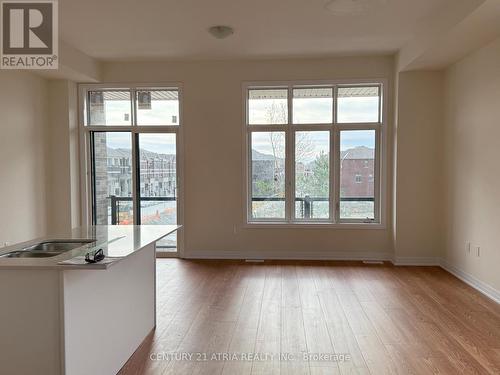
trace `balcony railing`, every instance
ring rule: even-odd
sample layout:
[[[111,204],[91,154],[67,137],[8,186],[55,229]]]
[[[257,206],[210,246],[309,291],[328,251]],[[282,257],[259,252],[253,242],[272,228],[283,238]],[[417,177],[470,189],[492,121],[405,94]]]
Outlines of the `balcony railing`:
[[[301,217],[305,219],[309,219],[314,217],[314,202],[329,202],[329,197],[312,197],[306,196],[304,197],[296,197],[295,201],[300,203],[300,207]],[[113,226],[119,223],[120,202],[131,202],[133,197],[126,197],[110,196],[111,204],[111,222]],[[340,202],[374,202],[374,197],[341,197]],[[252,202],[282,202],[286,199],[282,197],[252,197]],[[172,201],[176,201],[177,197],[141,197],[139,201],[152,201],[157,202]]]
[[[124,222],[120,220],[120,202],[132,202],[134,198],[130,197],[126,197],[110,196],[111,208],[111,224],[116,225]],[[174,202],[178,199],[175,197],[141,197],[140,200],[142,202],[146,201],[155,202]],[[174,244],[170,244],[170,242],[161,242],[161,241],[157,243],[156,247],[162,251],[172,250],[178,247]],[[169,236],[175,236],[175,233]],[[175,243],[175,237],[174,240]]]
[[[314,197],[306,196],[304,197],[296,197],[294,202],[300,202],[301,217],[305,219],[309,219],[314,217],[314,202],[328,202],[330,198],[326,197]],[[374,202],[374,197],[341,197],[340,200],[342,202]],[[282,202],[286,199],[282,197],[252,197],[252,202]]]
[[[120,202],[130,202],[134,199],[131,197],[119,197],[113,195],[109,197],[111,202],[111,225],[115,225],[119,223]],[[141,202],[148,201],[160,202],[169,201],[175,201],[178,199],[175,197],[141,197],[140,200]]]

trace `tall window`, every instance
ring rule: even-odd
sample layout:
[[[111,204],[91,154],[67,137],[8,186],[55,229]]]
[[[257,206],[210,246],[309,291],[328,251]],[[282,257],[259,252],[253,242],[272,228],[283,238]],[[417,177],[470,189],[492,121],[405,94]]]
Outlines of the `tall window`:
[[[383,86],[381,82],[357,84],[342,84],[330,83],[318,85],[290,84],[269,85],[251,84],[245,86],[246,115],[245,128],[246,132],[248,172],[247,177],[247,221],[254,223],[381,223],[381,148],[385,123],[382,107]]]
[[[94,85],[81,86],[82,118],[82,125],[85,141],[89,176],[89,209],[91,222],[96,225],[161,224],[176,224],[179,220],[179,186],[178,182],[179,162],[179,140],[181,123],[180,108],[180,89],[176,87],[144,87],[140,86],[114,87],[105,87]],[[156,245],[163,250],[177,250],[177,238],[175,233],[160,242]]]

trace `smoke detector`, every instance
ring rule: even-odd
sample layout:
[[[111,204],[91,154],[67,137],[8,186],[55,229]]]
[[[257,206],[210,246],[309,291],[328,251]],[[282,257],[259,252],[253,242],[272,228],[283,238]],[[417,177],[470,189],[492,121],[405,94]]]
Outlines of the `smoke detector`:
[[[387,0],[331,0],[326,4],[325,8],[335,15],[342,16],[356,15],[363,14],[374,9],[378,7],[384,6],[387,2]]]
[[[208,29],[209,33],[213,36],[218,39],[224,39],[234,34],[234,31],[232,27],[221,25],[216,25],[218,26],[213,26]]]

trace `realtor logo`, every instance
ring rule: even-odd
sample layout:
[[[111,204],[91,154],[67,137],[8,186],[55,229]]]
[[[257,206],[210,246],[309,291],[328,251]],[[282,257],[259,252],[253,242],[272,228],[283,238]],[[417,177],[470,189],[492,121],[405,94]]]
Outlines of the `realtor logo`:
[[[27,2],[19,1],[1,1],[1,35],[0,68],[5,69],[58,69],[58,32],[57,1],[32,1]]]

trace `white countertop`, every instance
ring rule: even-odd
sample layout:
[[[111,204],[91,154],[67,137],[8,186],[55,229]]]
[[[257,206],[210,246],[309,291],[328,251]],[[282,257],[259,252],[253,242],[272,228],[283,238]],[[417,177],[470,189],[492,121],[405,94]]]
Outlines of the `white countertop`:
[[[115,263],[103,264],[99,263],[80,265],[62,265],[58,262],[84,255],[88,252],[102,248],[106,256],[114,258],[118,261],[140,250],[146,246],[176,231],[181,226],[173,225],[120,225],[104,226],[96,226],[76,228],[67,233],[60,233],[35,239],[6,247],[0,249],[0,255],[10,252],[23,249],[39,242],[54,240],[65,240],[92,239],[96,241],[79,248],[65,252],[57,256],[44,258],[0,258],[0,270],[5,269],[58,269],[62,270],[73,269],[106,269]]]

